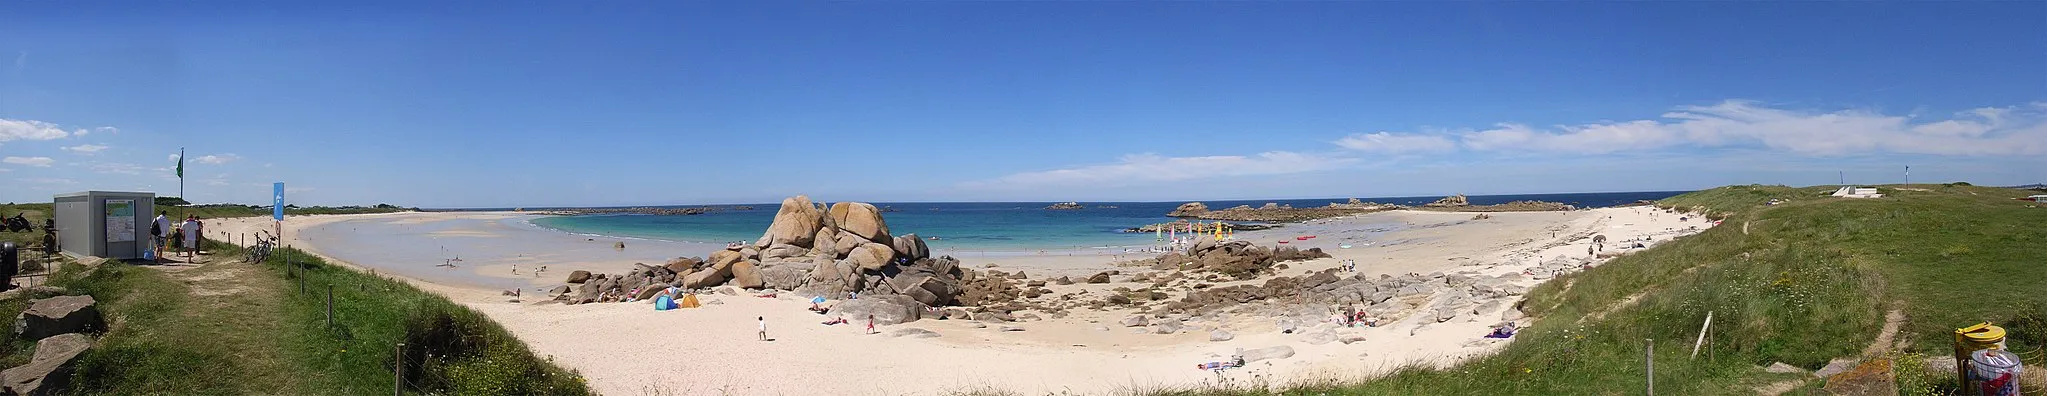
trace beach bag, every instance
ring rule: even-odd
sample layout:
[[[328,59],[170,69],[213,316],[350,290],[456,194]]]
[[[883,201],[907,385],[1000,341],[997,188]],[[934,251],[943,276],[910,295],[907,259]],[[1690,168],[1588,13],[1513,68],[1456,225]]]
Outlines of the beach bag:
[[[154,254],[153,250],[145,250],[143,253],[143,259],[148,260],[156,260],[155,254]]]
[[[664,295],[656,298],[654,304],[656,310],[669,310],[678,308],[673,299],[669,296]]]

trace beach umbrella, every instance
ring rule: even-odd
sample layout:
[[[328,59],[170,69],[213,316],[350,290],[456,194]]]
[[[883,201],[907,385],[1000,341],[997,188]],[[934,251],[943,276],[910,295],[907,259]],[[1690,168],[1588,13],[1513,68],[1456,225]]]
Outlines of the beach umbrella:
[[[824,303],[826,299],[822,296],[817,296],[810,300],[814,304],[819,304]]]

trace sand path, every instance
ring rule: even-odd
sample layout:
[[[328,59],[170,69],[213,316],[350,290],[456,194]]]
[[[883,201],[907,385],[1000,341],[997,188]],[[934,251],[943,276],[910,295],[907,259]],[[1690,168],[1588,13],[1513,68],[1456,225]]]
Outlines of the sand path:
[[[1282,334],[1271,318],[1227,314],[1190,323],[1188,332],[1159,336],[1114,324],[1130,311],[1077,309],[1064,318],[1004,324],[928,320],[881,328],[879,336],[865,334],[863,323],[831,326],[819,324],[827,318],[805,311],[808,303],[790,296],[712,295],[699,310],[657,311],[638,303],[567,305],[507,302],[493,291],[412,281],[416,285],[445,295],[493,317],[539,353],[588,376],[595,390],[609,394],[930,394],[985,389],[1019,392],[1098,394],[1172,386],[1293,381],[1362,376],[1410,363],[1441,365],[1493,350],[1505,341],[1480,338],[1491,321],[1463,320],[1441,323],[1413,318],[1377,328],[1360,329],[1366,342],[1311,345],[1298,334]],[[1494,213],[1490,219],[1475,220],[1470,213],[1387,212],[1324,220],[1238,235],[1246,240],[1323,248],[1335,257],[1291,264],[1283,276],[1334,267],[1347,259],[1357,260],[1366,275],[1469,271],[1490,274],[1521,272],[1555,256],[1584,255],[1592,235],[1607,235],[1609,248],[1646,237],[1653,244],[1712,224],[1642,207],[1542,213]],[[1016,256],[967,259],[965,265],[1027,271],[1034,279],[1085,275],[1116,267],[1103,256]],[[320,241],[294,240],[295,230],[362,216],[390,216],[397,221],[427,221],[448,216],[503,216],[485,213],[413,213],[376,215],[292,217],[286,223],[286,241],[318,253]],[[1297,355],[1219,374],[1193,369],[1193,364],[1224,359],[1238,349],[1291,346]],[[264,219],[224,219],[216,228],[233,234],[272,227]],[[1120,279],[1114,284],[1052,286],[1052,295],[1129,286]],[[927,329],[940,335],[932,338],[894,337],[889,334],[905,328]],[[765,317],[773,341],[755,341],[756,317]],[[1210,328],[1234,332],[1232,341],[1209,342]],[[403,276],[405,270],[355,262]],[[1309,241],[1293,239],[1299,235],[1318,235]]]

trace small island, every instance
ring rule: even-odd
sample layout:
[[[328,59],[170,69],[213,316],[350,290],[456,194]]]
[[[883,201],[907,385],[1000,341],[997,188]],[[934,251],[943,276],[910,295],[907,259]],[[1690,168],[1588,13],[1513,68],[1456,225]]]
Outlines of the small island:
[[[1085,207],[1075,202],[1067,202],[1057,203],[1044,208],[1048,210],[1073,210],[1084,209]]]

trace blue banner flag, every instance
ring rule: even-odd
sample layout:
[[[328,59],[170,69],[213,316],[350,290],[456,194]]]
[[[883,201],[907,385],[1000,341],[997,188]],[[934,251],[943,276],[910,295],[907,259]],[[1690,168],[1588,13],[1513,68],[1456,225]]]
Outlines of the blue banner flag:
[[[283,182],[277,182],[273,184],[274,190],[273,215],[274,219],[278,221],[282,220],[284,216],[284,195],[285,191]]]

